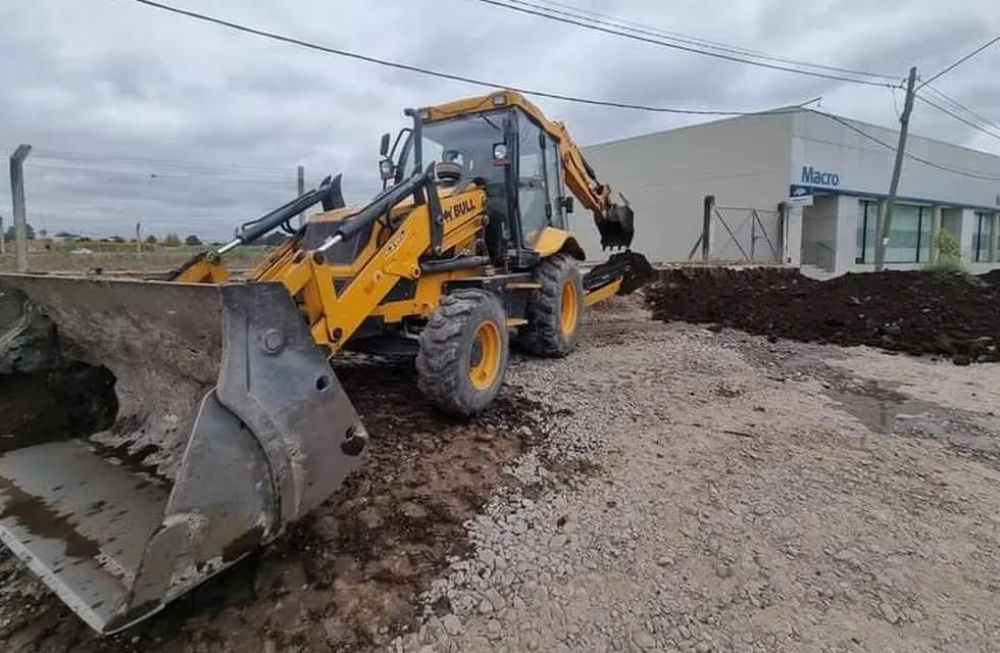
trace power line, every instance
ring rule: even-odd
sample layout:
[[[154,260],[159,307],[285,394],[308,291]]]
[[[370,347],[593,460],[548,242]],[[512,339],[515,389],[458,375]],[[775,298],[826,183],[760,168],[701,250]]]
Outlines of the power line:
[[[802,61],[784,57],[780,57],[759,51],[652,27],[606,14],[575,7],[551,0],[537,0],[542,4],[537,4],[523,0],[508,0],[511,4],[524,5],[549,12],[635,32],[641,34],[658,37],[729,53],[747,56],[752,58],[835,72],[845,73],[853,75],[896,80],[898,76]]]
[[[185,160],[124,155],[91,151],[87,152],[79,152],[63,150],[55,150],[44,148],[35,148],[32,158],[74,162],[94,162],[98,163],[113,162],[119,162],[127,164],[141,164],[195,171],[208,171],[223,170],[231,172],[242,172],[258,174],[269,173],[276,178],[292,175],[293,171],[280,168],[239,164],[224,163],[216,164]]]
[[[517,87],[386,60],[345,50],[328,47],[311,42],[243,25],[149,0],[130,0],[144,5],[242,32],[331,54],[360,60],[379,65],[435,77],[458,81],[489,88],[505,88],[525,94],[554,99],[600,106],[677,114],[727,116],[758,115],[770,115],[808,111],[833,119],[865,137],[893,151],[895,147],[873,136],[835,115],[796,106],[768,111],[732,111],[657,107],[613,101],[596,100]],[[987,180],[1000,180],[1000,177],[993,177],[950,167],[907,153],[907,157],[933,167],[958,175]],[[858,82],[871,85],[893,87],[872,82]]]
[[[955,168],[934,162],[909,153],[904,153],[905,157],[919,162],[934,168],[962,176],[978,179],[992,181],[1000,181],[1000,176],[994,176],[984,175],[971,171]],[[851,122],[836,115],[814,110],[803,109],[824,116],[837,122],[867,139],[872,141],[894,152],[896,151],[896,147],[874,136],[852,124]]]
[[[86,174],[95,174],[109,176],[140,177],[152,180],[201,180],[214,183],[247,183],[257,185],[267,185],[293,187],[295,182],[291,174],[286,181],[271,179],[252,178],[243,176],[236,177],[221,175],[190,174],[136,170],[109,169],[105,167],[82,166],[43,162],[34,162],[28,169],[53,170]]]
[[[931,82],[939,78],[994,44],[1000,41],[1000,36],[997,36],[978,48],[969,53],[926,80],[917,86],[917,91]]]
[[[661,107],[623,102],[592,99],[531,89],[465,76],[439,71],[414,65],[391,61],[342,49],[334,48],[268,31],[263,30],[149,0],[130,0],[140,4],[257,36],[339,56],[355,59],[378,65],[493,89],[505,88],[529,95],[590,105],[683,115],[733,116],[760,113],[753,111],[731,111]]]
[[[994,133],[984,128],[978,124],[959,115],[929,99],[917,93],[916,98],[934,108],[977,130],[994,138],[1000,141],[1000,135]]]
[[[1000,131],[1000,125],[983,116],[935,87],[931,86],[926,86],[927,90],[931,92],[942,101],[946,104],[959,111],[965,113],[981,123]]]
[[[563,23],[569,24],[642,42],[739,63],[804,75],[880,87],[892,87],[890,83],[860,79],[834,74],[800,69],[773,63],[756,61],[735,55],[710,51],[705,49],[642,36],[637,34],[605,27],[594,23],[562,16],[521,6],[517,6],[496,0],[474,0],[482,3]]]

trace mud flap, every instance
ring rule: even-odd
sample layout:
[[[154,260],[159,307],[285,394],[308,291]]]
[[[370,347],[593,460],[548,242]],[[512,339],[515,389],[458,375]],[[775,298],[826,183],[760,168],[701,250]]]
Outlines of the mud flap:
[[[367,436],[351,404],[293,301],[280,284],[228,284],[217,286],[152,282],[2,275],[3,292],[15,288],[55,323],[63,358],[107,366],[117,379],[118,415],[112,428],[87,438],[46,438],[44,443],[26,445],[0,454],[0,539],[96,631],[110,634],[142,619],[268,541],[329,496],[357,464]],[[133,456],[154,446],[173,454]]]

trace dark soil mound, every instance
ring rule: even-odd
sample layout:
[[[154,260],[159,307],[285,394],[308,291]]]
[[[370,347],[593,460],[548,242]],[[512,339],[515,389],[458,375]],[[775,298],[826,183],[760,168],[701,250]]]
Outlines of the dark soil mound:
[[[848,274],[825,282],[804,277],[796,271],[771,268],[736,269],[716,268],[684,268],[661,272],[661,282],[648,291],[647,299],[656,319],[716,324],[766,336],[847,345],[868,345],[915,354],[933,354],[951,357],[958,365],[974,361],[1000,361],[1000,273],[974,277],[962,274],[913,271]]]

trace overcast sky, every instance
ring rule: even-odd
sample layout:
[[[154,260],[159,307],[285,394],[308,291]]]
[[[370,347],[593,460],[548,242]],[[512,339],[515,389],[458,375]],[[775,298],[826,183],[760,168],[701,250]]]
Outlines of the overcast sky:
[[[26,166],[29,221],[36,227],[95,235],[130,234],[139,220],[145,233],[196,233],[213,239],[228,236],[237,223],[257,216],[294,196],[296,164],[306,165],[308,186],[327,174],[343,171],[348,202],[361,202],[377,188],[377,147],[380,134],[405,125],[401,110],[483,92],[479,87],[400,71],[273,42],[169,14],[125,0],[34,0],[0,2],[0,149],[5,161],[19,142],[31,143],[35,149]],[[802,76],[716,60],[544,20],[470,0],[290,0],[252,3],[235,0],[164,0],[175,5],[335,47],[448,72],[558,93],[661,106],[747,110],[793,104],[821,94],[824,110],[886,126],[897,122],[890,90]],[[561,0],[569,4],[662,29],[791,58],[904,76],[910,64],[932,74],[1000,32],[998,0],[823,0]],[[705,120],[535,99],[550,116],[565,121],[578,142],[586,145]],[[944,76],[935,86],[992,121],[1000,123],[999,45]],[[918,103],[911,125],[915,132],[1000,154],[1000,142]],[[0,181],[0,214],[10,216],[9,179],[5,170]]]

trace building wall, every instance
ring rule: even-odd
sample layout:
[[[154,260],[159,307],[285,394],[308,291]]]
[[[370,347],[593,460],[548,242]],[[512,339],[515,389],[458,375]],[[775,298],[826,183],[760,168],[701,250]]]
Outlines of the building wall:
[[[899,135],[893,130],[810,111],[762,116],[744,116],[583,148],[600,178],[628,197],[637,215],[634,248],[655,261],[686,261],[702,231],[704,195],[715,195],[717,205],[773,210],[788,197],[790,184],[810,186],[815,194],[814,207],[790,208],[785,232],[785,263],[815,263],[817,243],[824,243],[834,251],[831,266],[837,274],[870,269],[870,265],[857,263],[857,230],[861,220],[861,200],[882,200],[888,190],[894,161],[894,151],[859,132],[894,147]],[[898,194],[900,203],[922,205],[941,215],[940,224],[959,238],[964,262],[975,263],[976,211],[1000,212],[1000,157],[911,134],[906,151],[912,155],[970,175],[957,174],[906,158]],[[598,236],[588,212],[575,214],[570,226],[578,233],[590,260],[603,259]],[[992,257],[1000,259],[1000,221],[994,216]],[[729,236],[716,221],[714,225],[714,253]],[[926,265],[922,253],[920,263],[888,264],[897,269]]]
[[[703,200],[706,195],[715,195],[717,204],[775,210],[788,194],[789,160],[792,114],[743,117],[673,130],[656,134],[586,147],[583,152],[601,180],[628,198],[636,214],[636,237],[633,247],[654,261],[685,261],[700,236],[703,222]],[[579,235],[589,260],[603,259],[598,234],[589,213],[579,211],[571,216],[571,227]]]
[[[792,154],[790,183],[809,185],[817,189],[855,195],[883,197],[889,188],[894,162],[894,151],[862,135],[858,130],[894,147],[898,138],[898,132],[868,124],[842,119],[847,125],[828,116],[812,112],[795,113],[792,122]],[[997,179],[983,179],[960,175],[927,165],[911,158],[905,158],[898,192],[899,198],[946,205],[977,207],[1000,210],[1000,157],[912,134],[907,141],[907,153],[956,170],[968,171],[981,177],[993,177]],[[820,174],[820,184],[803,180],[803,168]]]

